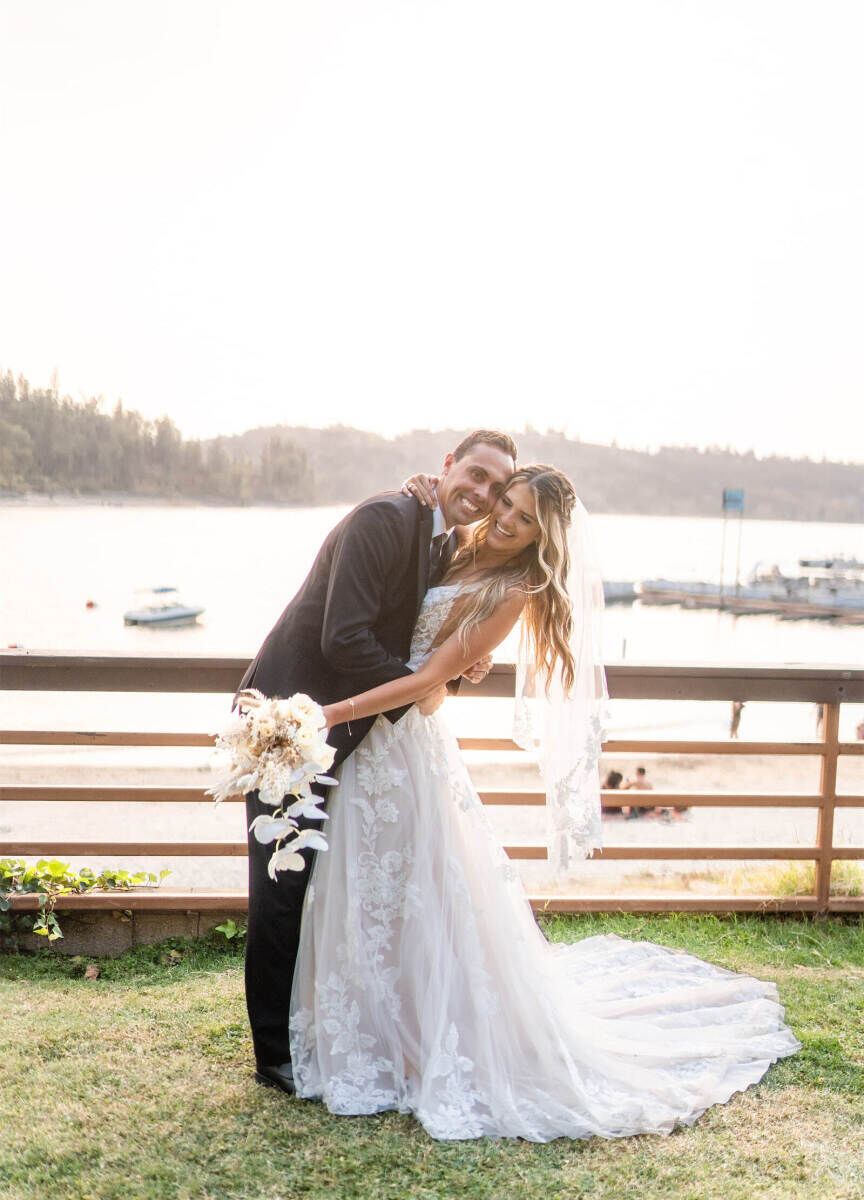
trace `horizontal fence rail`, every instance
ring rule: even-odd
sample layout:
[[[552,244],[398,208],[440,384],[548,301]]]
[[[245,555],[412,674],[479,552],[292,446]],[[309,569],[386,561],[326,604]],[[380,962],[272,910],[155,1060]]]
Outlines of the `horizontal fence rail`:
[[[69,653],[23,650],[0,651],[0,691],[98,691],[164,693],[234,693],[250,661],[245,658],[202,655],[145,655]],[[612,664],[606,670],[611,698],[628,699],[765,700],[829,703],[864,702],[864,670],[823,667],[777,667],[680,665],[680,666]],[[463,681],[460,691],[473,697],[512,697],[515,667],[498,663],[479,686]]]
[[[753,911],[864,912],[864,898],[830,895],[831,865],[838,860],[864,860],[864,847],[834,844],[834,813],[839,808],[864,808],[864,795],[837,794],[837,767],[840,757],[864,755],[864,743],[838,741],[840,704],[864,701],[864,670],[813,667],[657,666],[626,664],[606,668],[611,699],[765,700],[824,704],[821,740],[800,742],[651,739],[609,739],[603,752],[687,755],[811,756],[820,759],[820,789],[811,793],[631,792],[603,791],[603,808],[619,808],[644,796],[656,808],[729,807],[815,809],[818,815],[817,836],[813,845],[763,846],[607,846],[591,861],[809,861],[815,864],[814,893],[801,896],[531,896],[534,909],[556,911]],[[232,694],[247,667],[247,659],[181,655],[59,654],[44,652],[0,651],[0,690]],[[241,857],[247,854],[246,842],[92,841],[21,839],[0,840],[0,856],[95,855]],[[202,787],[190,786],[4,785],[0,781],[0,803],[213,803]],[[160,888],[61,896],[57,908],[159,911],[244,910],[247,903],[246,891]],[[214,741],[210,734],[188,731],[32,730],[0,730],[0,746],[207,747]],[[480,685],[463,684],[463,694],[471,698],[513,696],[514,668],[498,663]],[[542,791],[494,789],[478,793],[485,804],[495,806],[544,807]],[[463,750],[505,754],[520,750],[510,738],[461,738]],[[545,844],[527,842],[504,846],[511,859],[545,860]],[[34,907],[36,897],[16,897],[15,908]]]

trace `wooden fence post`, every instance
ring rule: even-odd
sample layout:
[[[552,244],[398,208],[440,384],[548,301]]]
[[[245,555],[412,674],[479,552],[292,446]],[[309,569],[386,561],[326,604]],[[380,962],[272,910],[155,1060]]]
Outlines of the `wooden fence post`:
[[[834,821],[837,781],[837,767],[839,748],[839,703],[825,703],[823,709],[822,736],[824,751],[821,758],[820,777],[821,805],[819,811],[817,838],[819,854],[816,864],[815,889],[818,913],[824,914],[828,911],[833,853]]]

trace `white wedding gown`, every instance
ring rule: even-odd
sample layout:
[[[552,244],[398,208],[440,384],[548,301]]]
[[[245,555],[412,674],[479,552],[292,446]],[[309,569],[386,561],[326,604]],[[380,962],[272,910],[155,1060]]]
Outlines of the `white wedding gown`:
[[[784,1021],[776,987],[647,942],[632,942],[613,935],[591,937],[572,945],[548,944],[534,920],[516,871],[497,842],[454,738],[440,714],[425,718],[414,707],[395,725],[380,716],[361,746],[343,764],[329,802],[328,851],[318,852],[307,892],[291,1004],[291,1050],[298,1096],[321,1099],[336,1114],[368,1114],[390,1109],[414,1114],[433,1138],[520,1137],[534,1141],[669,1132],[759,1080],[773,1061],[800,1048]],[[457,592],[456,584],[429,589],[412,642],[412,666],[422,661]]]

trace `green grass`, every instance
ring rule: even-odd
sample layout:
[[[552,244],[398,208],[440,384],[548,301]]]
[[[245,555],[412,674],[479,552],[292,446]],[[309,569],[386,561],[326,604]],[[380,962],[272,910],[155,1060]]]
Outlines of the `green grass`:
[[[550,939],[569,940],[609,931],[685,949],[725,966],[776,980],[803,1050],[773,1067],[761,1085],[708,1112],[695,1126],[669,1136],[537,1145],[518,1142],[435,1143],[410,1119],[393,1113],[369,1118],[333,1118],[321,1105],[301,1102],[254,1084],[242,984],[242,957],[205,942],[171,941],[179,960],[171,962],[164,944],[100,961],[100,978],[84,980],[84,962],[49,954],[0,956],[0,1200],[287,1200],[292,1197],[421,1200],[459,1195],[472,1200],[530,1200],[589,1197],[593,1200],[854,1200],[864,1197],[864,921],[832,919],[623,915],[543,918]]]
[[[641,893],[692,892],[697,895],[743,895],[769,897],[812,895],[815,890],[815,864],[802,861],[785,861],[766,864],[741,866],[716,864],[692,870],[673,871],[658,877],[653,871],[644,869],[628,872],[619,881],[620,887]],[[832,866],[830,896],[860,897],[864,892],[864,866],[853,860],[835,860]]]

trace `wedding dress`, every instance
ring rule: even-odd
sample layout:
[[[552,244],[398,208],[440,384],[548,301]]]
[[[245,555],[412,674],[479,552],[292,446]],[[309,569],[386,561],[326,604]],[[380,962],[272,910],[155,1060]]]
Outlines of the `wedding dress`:
[[[290,1016],[292,1062],[299,1097],[322,1099],[332,1113],[352,1115],[391,1110],[414,1114],[433,1138],[521,1137],[532,1141],[669,1132],[759,1080],[773,1061],[800,1048],[784,1021],[776,987],[653,944],[604,935],[565,945],[548,944],[535,921],[515,869],[496,840],[454,738],[440,713],[424,718],[415,706],[395,725],[380,716],[361,746],[342,765],[328,804],[328,850],[317,854],[305,900]],[[444,585],[428,590],[412,640],[412,667],[423,662],[460,586]]]

